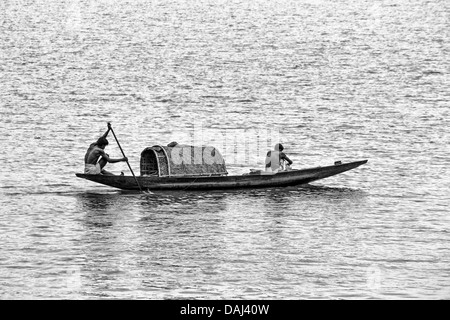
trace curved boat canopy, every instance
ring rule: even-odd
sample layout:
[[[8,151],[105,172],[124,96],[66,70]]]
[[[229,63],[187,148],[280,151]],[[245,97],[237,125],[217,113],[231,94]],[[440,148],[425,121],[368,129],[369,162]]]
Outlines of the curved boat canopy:
[[[201,146],[201,147],[177,144],[174,146],[165,146],[157,145],[144,149],[141,154],[140,165],[140,176],[176,177],[185,176],[222,176],[228,174],[223,157],[217,149],[211,146]]]

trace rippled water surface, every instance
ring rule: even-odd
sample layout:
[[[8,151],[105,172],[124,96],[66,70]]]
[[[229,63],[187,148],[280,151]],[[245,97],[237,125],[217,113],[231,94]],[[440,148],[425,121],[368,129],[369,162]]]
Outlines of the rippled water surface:
[[[71,299],[123,298],[150,299],[446,299],[450,298],[450,199],[449,154],[450,122],[449,1],[440,0],[358,1],[220,0],[124,1],[102,0],[3,0],[0,4],[0,162],[0,299]],[[301,187],[241,191],[128,193],[76,178],[75,174],[83,170],[84,150],[106,130],[106,122],[111,122],[135,173],[139,173],[139,154],[146,146],[173,141],[189,143],[196,125],[200,125],[217,139],[225,133],[236,132],[233,148],[221,150],[228,163],[229,174],[242,174],[255,167],[253,154],[248,162],[236,162],[232,152],[242,147],[241,132],[261,128],[276,128],[296,169],[336,162],[369,159],[368,164],[344,174]],[[109,155],[120,158],[121,152],[110,135]],[[110,171],[129,173],[126,163],[109,164]]]

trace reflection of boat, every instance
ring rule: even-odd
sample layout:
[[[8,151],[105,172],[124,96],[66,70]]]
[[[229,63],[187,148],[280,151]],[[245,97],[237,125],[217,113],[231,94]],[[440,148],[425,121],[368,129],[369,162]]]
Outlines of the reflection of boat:
[[[283,171],[273,174],[259,173],[239,175],[227,175],[225,164],[221,155],[214,147],[188,147],[184,146],[172,148],[163,146],[154,146],[143,151],[141,155],[141,175],[136,177],[142,189],[155,190],[182,190],[201,189],[206,190],[219,189],[260,188],[294,186],[308,183],[342,173],[367,163],[367,160],[345,163],[338,162],[334,165],[297,170]],[[134,176],[120,176],[75,174],[78,177],[109,186],[126,190],[140,190]],[[196,155],[202,157],[203,161],[196,161]],[[186,156],[187,152],[185,148],[189,148],[190,156]]]

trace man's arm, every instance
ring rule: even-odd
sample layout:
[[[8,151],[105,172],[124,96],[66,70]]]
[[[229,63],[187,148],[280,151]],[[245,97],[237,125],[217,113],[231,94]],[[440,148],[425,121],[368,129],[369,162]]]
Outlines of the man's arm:
[[[125,161],[125,162],[128,161],[128,158],[126,157],[118,159],[114,159],[109,157],[102,149],[99,153],[102,157],[103,158],[109,163],[115,163]]]
[[[109,133],[111,129],[111,125],[112,124],[108,123],[108,128],[106,132],[104,133],[102,137],[105,138],[106,138]]]
[[[281,156],[282,159],[287,161],[288,163],[288,165],[292,165],[293,161],[288,158],[283,152]]]

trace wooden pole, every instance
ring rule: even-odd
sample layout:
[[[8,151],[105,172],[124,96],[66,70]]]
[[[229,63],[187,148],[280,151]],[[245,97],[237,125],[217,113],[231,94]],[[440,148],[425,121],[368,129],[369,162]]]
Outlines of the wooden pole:
[[[122,153],[124,157],[126,157],[122,148],[113,130],[111,125],[109,123],[110,130],[112,133]],[[128,159],[126,162],[140,190],[142,193],[142,189],[131,167],[128,161]]]

